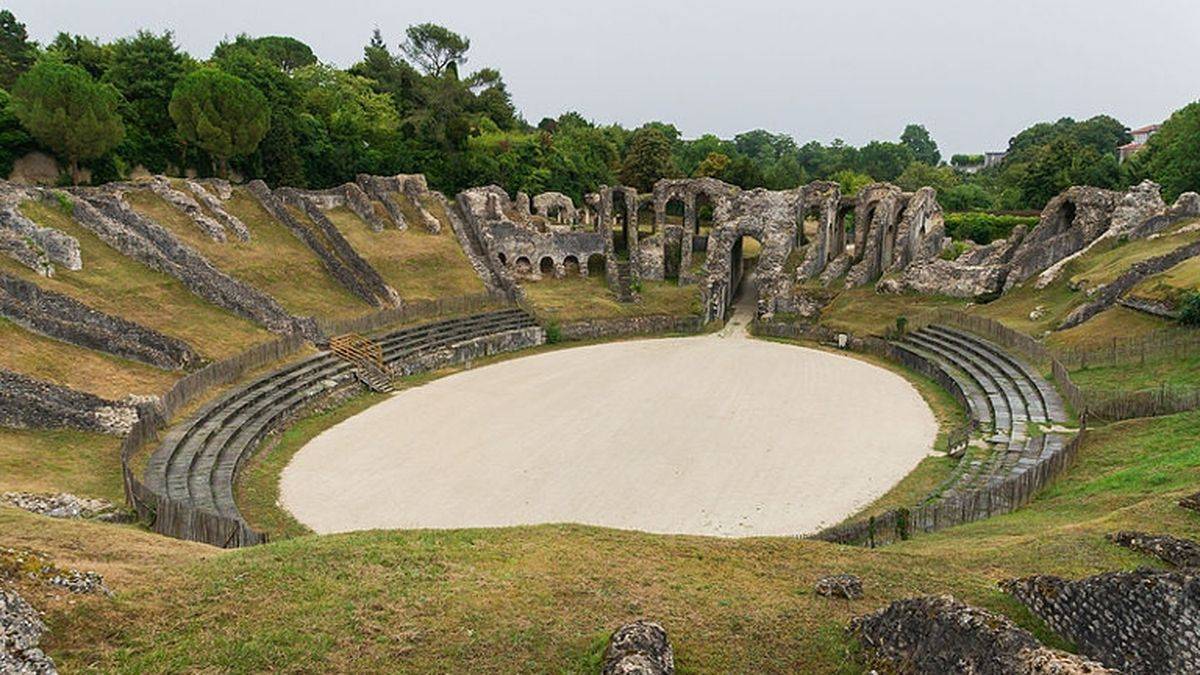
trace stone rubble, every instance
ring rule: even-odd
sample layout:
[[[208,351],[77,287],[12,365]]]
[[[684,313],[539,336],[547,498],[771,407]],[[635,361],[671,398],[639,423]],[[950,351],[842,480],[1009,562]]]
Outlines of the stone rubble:
[[[9,491],[0,495],[0,503],[48,517],[64,519],[90,519],[115,510],[117,506],[107,500],[79,497],[70,493],[42,494]]]
[[[611,637],[603,658],[602,675],[673,675],[675,669],[673,652],[666,631],[660,624],[643,619],[620,627]]]
[[[46,631],[46,627],[37,611],[33,608],[16,592],[0,588],[0,673],[19,675],[49,675],[56,674],[57,670],[53,662],[39,647],[41,639]]]
[[[1108,540],[1117,545],[1148,555],[1154,556],[1175,567],[1200,567],[1200,544],[1192,540],[1182,539],[1167,535],[1156,535],[1133,531],[1122,531],[1107,535]]]
[[[111,591],[105,586],[102,576],[95,572],[58,567],[44,555],[26,549],[0,548],[0,581],[8,580],[27,579],[43,584],[63,589],[76,594],[96,594],[111,595]]]
[[[837,574],[824,577],[817,580],[814,589],[817,595],[852,600],[863,598],[863,584],[860,578],[851,574]]]

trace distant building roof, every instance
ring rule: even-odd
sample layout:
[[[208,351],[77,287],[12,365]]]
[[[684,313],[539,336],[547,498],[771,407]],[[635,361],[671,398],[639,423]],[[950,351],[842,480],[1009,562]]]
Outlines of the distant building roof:
[[[1150,124],[1137,129],[1131,130],[1130,134],[1152,133],[1157,131],[1161,128],[1162,124]]]
[[[1118,149],[1123,151],[1132,150],[1138,149],[1144,145],[1143,143],[1131,142],[1124,145],[1118,147]]]

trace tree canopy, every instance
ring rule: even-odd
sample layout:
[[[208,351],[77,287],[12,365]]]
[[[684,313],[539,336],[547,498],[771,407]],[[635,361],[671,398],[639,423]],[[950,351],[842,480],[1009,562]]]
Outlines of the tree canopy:
[[[266,97],[257,89],[243,80],[215,68],[205,68],[193,72],[180,80],[176,86],[169,104],[169,111],[180,135],[185,141],[199,145],[217,159],[222,175],[227,174],[229,158],[246,155],[255,150],[269,128],[270,118]]]
[[[406,39],[400,49],[421,69],[428,75],[440,77],[452,66],[460,66],[466,63],[466,54],[470,46],[470,40],[438,24],[425,23],[409,27],[406,31]]]
[[[99,157],[118,144],[126,134],[118,110],[119,94],[111,85],[97,82],[82,68],[44,58],[17,79],[13,89],[12,109],[17,119],[41,142],[68,161],[73,178],[77,177],[79,161]]]

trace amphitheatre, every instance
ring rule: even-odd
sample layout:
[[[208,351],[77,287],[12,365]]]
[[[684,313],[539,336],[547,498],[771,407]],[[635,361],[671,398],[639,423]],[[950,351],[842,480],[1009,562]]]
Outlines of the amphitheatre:
[[[1116,189],[1070,184],[1028,214],[955,211],[945,190],[890,181],[796,180],[790,188],[742,187],[702,171],[663,171],[642,185],[597,182],[579,193],[510,190],[497,182],[442,192],[439,173],[353,173],[315,188],[266,180],[225,156],[201,155],[213,170],[125,168],[115,180],[83,180],[41,150],[27,152],[0,191],[0,672],[587,672],[1200,673],[1200,331],[1188,317],[1200,303],[1200,195],[1140,178]],[[983,244],[961,234],[963,218],[993,218],[1012,227]],[[544,153],[571,131],[553,120],[527,130]],[[501,132],[479,123],[469,144]],[[50,162],[54,180],[32,180]]]

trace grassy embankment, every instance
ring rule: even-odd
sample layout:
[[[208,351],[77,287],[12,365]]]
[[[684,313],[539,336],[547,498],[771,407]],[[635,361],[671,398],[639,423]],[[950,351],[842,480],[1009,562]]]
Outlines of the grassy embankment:
[[[615,318],[656,315],[684,316],[697,314],[701,311],[699,285],[681,286],[671,281],[642,281],[641,302],[633,303],[620,303],[609,288],[602,274],[589,277],[575,277],[560,279],[546,279],[522,284],[527,296],[539,315],[548,320],[560,323],[591,318]]]
[[[1072,471],[1023,510],[874,551],[785,538],[727,539],[654,535],[568,525],[476,530],[380,532],[297,538],[230,553],[154,537],[126,527],[52,521],[0,508],[0,529],[11,543],[48,551],[63,563],[107,573],[116,598],[35,597],[49,612],[48,650],[65,670],[88,668],[121,672],[164,672],[184,670],[387,670],[411,672],[452,669],[476,672],[594,672],[607,632],[626,620],[647,615],[663,622],[671,632],[681,672],[862,672],[841,629],[850,617],[909,595],[944,592],[1009,615],[1046,638],[1046,629],[995,587],[1000,579],[1037,572],[1076,576],[1154,563],[1103,541],[1105,532],[1136,528],[1200,537],[1200,519],[1173,504],[1200,483],[1200,412],[1096,428]],[[856,602],[832,601],[812,594],[814,579],[831,572],[858,573],[866,582],[866,597]]]

